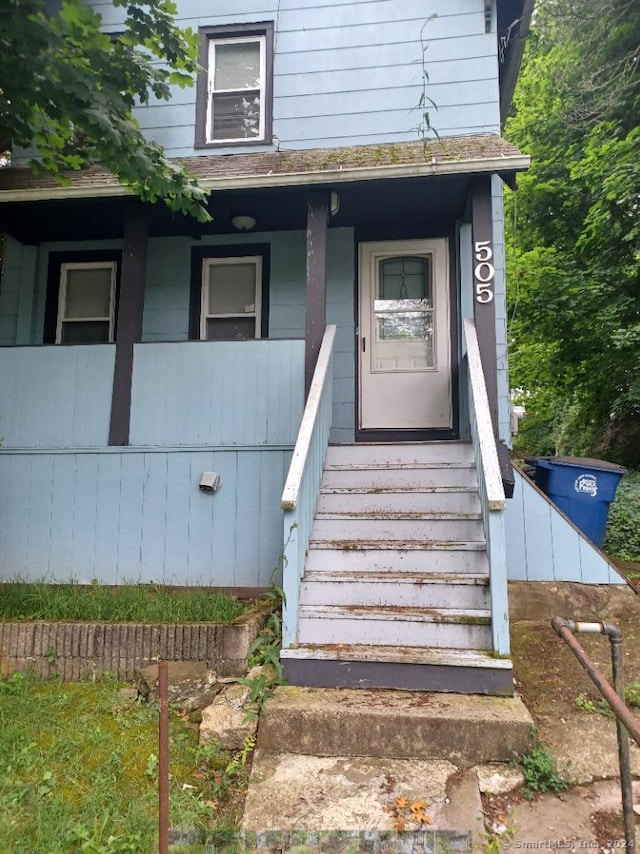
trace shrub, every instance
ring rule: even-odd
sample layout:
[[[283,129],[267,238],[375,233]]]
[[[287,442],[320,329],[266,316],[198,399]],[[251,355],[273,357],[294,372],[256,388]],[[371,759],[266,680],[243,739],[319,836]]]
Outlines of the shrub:
[[[640,472],[634,472],[624,476],[618,488],[615,502],[610,506],[605,542],[604,546],[606,551],[623,560],[640,562]]]

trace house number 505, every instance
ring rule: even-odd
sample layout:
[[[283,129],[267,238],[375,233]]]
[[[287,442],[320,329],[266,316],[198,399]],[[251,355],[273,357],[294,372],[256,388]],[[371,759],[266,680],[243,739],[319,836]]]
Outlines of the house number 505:
[[[493,257],[493,251],[490,245],[490,241],[475,241],[474,254],[476,264],[474,268],[475,292],[477,302],[485,304],[490,302],[494,299],[493,282],[495,274],[495,269],[491,261]]]

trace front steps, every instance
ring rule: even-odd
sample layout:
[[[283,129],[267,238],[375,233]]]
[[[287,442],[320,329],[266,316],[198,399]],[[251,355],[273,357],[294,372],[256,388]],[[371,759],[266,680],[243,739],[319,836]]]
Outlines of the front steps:
[[[393,445],[346,445],[329,447],[300,593],[297,644],[282,651],[283,668],[290,684],[319,687],[393,688],[420,691],[508,694],[513,692],[511,662],[493,657],[489,587],[489,571],[472,450],[468,443],[443,442]]]
[[[315,689],[300,689],[286,686],[277,688],[266,704],[261,716],[257,745],[262,751],[320,756],[360,756],[402,759],[445,759],[464,765],[496,761],[511,762],[515,753],[524,754],[530,748],[533,719],[519,697],[493,697],[452,694],[408,694],[404,692]]]

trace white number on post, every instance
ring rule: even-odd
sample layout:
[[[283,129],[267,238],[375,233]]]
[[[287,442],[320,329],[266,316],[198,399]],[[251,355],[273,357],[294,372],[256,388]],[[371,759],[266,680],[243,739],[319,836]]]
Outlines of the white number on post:
[[[474,249],[474,254],[476,265],[474,269],[475,291],[477,301],[484,304],[489,303],[493,300],[494,296],[493,287],[493,282],[495,274],[495,269],[491,261],[493,257],[493,252],[489,240],[485,241],[476,241]]]

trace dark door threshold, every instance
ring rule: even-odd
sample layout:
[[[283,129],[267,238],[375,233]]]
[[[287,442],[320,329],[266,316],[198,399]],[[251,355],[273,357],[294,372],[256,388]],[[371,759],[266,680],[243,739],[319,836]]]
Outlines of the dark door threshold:
[[[459,431],[452,429],[443,430],[439,429],[417,430],[366,430],[358,429],[355,435],[356,442],[381,443],[392,443],[436,441],[450,441],[460,439]]]

